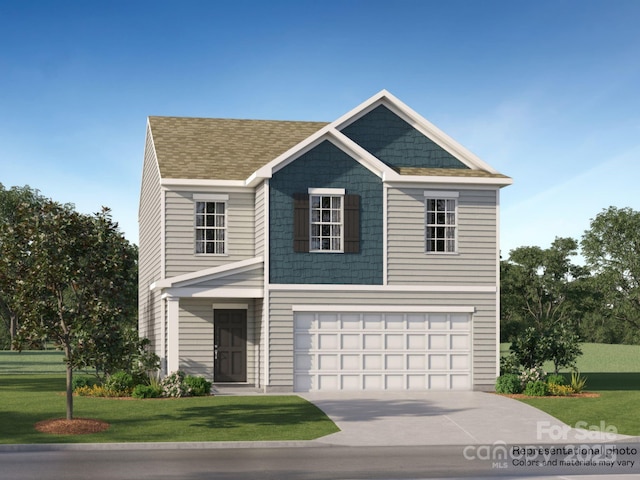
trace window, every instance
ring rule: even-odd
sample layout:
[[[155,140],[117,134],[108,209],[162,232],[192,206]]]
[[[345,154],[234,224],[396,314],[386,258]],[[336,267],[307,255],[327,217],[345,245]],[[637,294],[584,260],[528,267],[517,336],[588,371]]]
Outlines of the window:
[[[457,231],[457,192],[425,192],[426,216],[426,253],[455,253],[457,249],[456,243]]]
[[[195,226],[195,254],[226,254],[226,201],[196,201]]]
[[[293,243],[294,251],[300,253],[317,253],[321,252],[334,253],[360,253],[360,195],[346,194],[345,189],[329,188],[309,188],[307,192],[294,194],[294,236]]]
[[[312,194],[310,197],[310,251],[325,251],[342,252],[343,214],[343,195],[318,195]]]

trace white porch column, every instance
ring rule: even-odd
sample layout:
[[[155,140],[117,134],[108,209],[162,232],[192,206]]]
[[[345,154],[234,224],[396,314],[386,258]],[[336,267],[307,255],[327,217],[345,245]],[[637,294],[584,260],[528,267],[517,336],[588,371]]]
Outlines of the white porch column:
[[[168,296],[166,297],[167,305],[167,375],[179,369],[179,297]]]

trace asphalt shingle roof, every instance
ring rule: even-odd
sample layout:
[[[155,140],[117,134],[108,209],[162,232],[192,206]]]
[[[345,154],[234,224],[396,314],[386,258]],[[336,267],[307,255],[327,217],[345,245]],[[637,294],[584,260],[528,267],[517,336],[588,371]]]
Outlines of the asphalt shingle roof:
[[[426,168],[404,167],[394,168],[400,175],[421,176],[440,176],[463,177],[505,178],[506,179],[510,177],[502,174],[488,172],[484,170],[465,169],[457,168]]]
[[[162,178],[244,180],[258,169],[325,126],[327,123],[313,122],[228,119],[150,116],[149,120],[161,176]]]

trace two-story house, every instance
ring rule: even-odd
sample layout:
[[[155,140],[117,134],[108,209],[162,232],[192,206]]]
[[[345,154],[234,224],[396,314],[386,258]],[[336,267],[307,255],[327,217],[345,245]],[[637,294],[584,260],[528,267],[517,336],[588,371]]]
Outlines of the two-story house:
[[[384,90],[331,123],[169,117],[148,117],[139,214],[139,330],[162,360],[164,374],[178,369],[219,382],[246,383],[264,391],[388,390],[492,390],[498,370],[499,340],[499,192],[513,181],[492,168],[389,93]]]

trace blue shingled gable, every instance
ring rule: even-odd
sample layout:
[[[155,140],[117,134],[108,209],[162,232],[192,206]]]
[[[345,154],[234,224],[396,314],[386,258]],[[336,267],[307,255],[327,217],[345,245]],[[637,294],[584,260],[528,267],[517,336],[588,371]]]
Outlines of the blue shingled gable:
[[[291,284],[382,284],[383,264],[383,210],[382,203],[383,189],[381,179],[329,141],[325,141],[274,174],[270,181],[270,283]],[[360,249],[358,253],[298,253],[293,250],[294,228],[294,194],[307,192],[309,188],[344,188],[347,194],[360,195]]]
[[[380,105],[359,119],[350,124],[342,130],[342,133],[392,168],[406,167],[421,168],[453,168],[468,169],[466,165],[424,135],[383,105]]]

